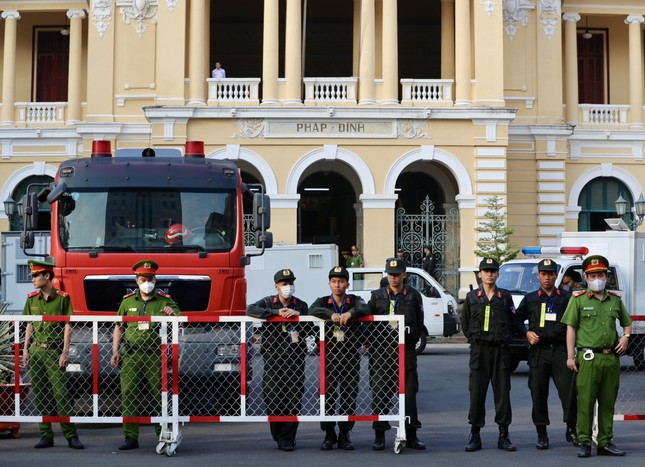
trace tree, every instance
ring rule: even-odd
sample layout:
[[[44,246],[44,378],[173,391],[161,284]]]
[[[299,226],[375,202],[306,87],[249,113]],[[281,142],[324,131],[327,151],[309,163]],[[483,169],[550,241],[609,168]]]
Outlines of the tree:
[[[476,244],[475,254],[482,258],[492,258],[496,260],[501,264],[506,261],[514,259],[518,255],[519,251],[510,241],[510,236],[514,233],[514,229],[508,227],[501,197],[497,196],[492,196],[484,199],[487,209],[484,216],[487,220],[481,222],[475,227],[475,231],[479,234],[479,238]]]

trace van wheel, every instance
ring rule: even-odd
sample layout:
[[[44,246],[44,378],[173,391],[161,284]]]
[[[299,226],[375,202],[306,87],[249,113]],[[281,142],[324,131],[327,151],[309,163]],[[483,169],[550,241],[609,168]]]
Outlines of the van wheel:
[[[426,348],[427,342],[427,338],[428,338],[427,334],[424,329],[421,336],[418,340],[415,346],[415,348],[417,355],[422,354],[425,348]]]

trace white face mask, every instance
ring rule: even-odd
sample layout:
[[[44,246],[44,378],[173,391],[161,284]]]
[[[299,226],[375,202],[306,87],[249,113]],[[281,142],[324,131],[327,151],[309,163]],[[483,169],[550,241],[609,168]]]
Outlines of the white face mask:
[[[604,290],[606,285],[606,280],[598,279],[597,279],[590,281],[588,284],[589,288],[594,292],[600,292]]]
[[[153,291],[155,287],[155,283],[150,281],[147,281],[140,284],[139,283],[139,288],[141,292],[145,294],[149,294]]]
[[[295,292],[295,285],[283,285],[285,286],[281,286],[279,292],[281,296],[285,299],[288,299],[292,297]]]

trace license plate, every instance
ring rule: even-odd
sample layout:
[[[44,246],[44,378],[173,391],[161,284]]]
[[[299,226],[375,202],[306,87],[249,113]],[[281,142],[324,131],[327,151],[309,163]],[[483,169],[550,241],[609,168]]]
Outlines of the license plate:
[[[228,372],[233,371],[234,364],[230,363],[215,363],[214,366],[214,371],[217,372]]]
[[[80,372],[82,371],[82,367],[81,364],[77,363],[71,363],[67,365],[66,370],[68,372]]]

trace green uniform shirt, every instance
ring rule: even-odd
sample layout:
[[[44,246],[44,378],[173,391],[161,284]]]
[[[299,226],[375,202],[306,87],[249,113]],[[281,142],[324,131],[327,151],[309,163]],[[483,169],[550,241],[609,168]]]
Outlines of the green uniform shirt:
[[[46,299],[40,290],[29,293],[22,315],[43,316],[52,316],[73,315],[70,295],[53,288],[50,294]],[[63,346],[65,322],[32,322],[33,328],[32,337],[36,342]]]
[[[561,322],[576,328],[576,346],[592,348],[613,348],[618,338],[616,327],[616,319],[624,327],[631,324],[631,319],[619,295],[612,292],[607,292],[602,300],[598,300],[591,290],[576,292],[570,300]]]
[[[170,306],[174,311],[176,315],[181,315],[179,308],[170,296],[155,290],[151,299],[147,301],[143,300],[138,289],[137,291],[125,296],[119,308],[118,313],[119,316],[163,316],[162,309],[166,306]],[[146,323],[142,326],[137,322],[128,322],[119,324],[125,327],[125,340],[134,348],[156,350],[160,344],[159,331],[160,323]]]
[[[361,255],[352,256],[354,255],[351,256],[350,255],[346,261],[346,267],[349,268],[353,268],[362,267],[363,265],[363,259]]]

